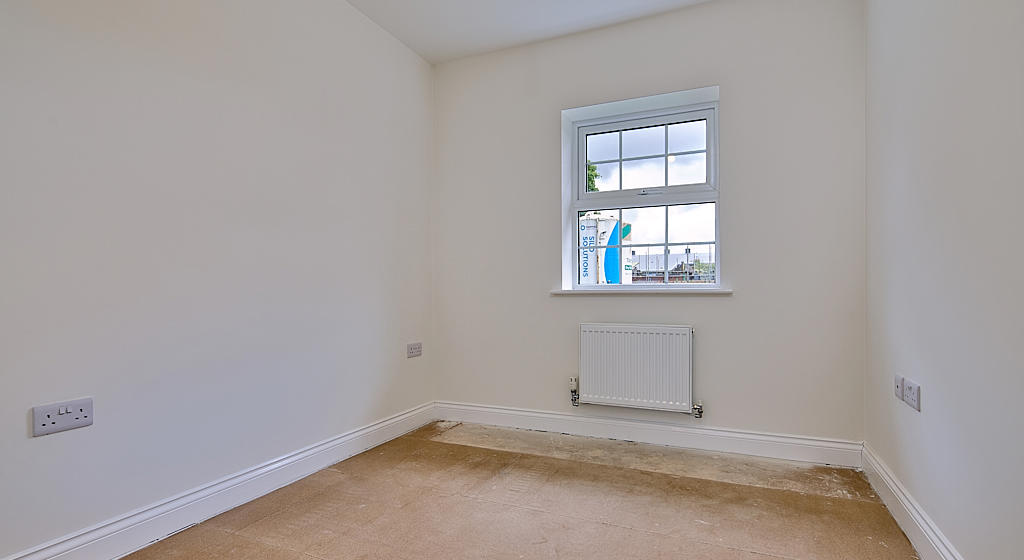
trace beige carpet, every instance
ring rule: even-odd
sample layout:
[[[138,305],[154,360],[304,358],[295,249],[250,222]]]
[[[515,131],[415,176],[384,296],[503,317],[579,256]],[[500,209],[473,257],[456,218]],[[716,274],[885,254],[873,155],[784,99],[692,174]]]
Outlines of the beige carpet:
[[[915,559],[913,548],[860,473],[849,470],[743,456],[691,451],[634,443],[465,424],[435,423],[329,468],[130,555],[129,560],[203,558],[260,560],[517,558],[745,560],[794,559]]]

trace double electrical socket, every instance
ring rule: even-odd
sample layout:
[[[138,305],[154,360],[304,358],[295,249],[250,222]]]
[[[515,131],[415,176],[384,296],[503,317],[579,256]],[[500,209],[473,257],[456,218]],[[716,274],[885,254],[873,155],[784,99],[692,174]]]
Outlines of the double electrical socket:
[[[921,411],[921,402],[920,385],[912,380],[902,376],[896,375],[894,379],[894,388],[896,397],[917,411]]]
[[[33,436],[41,436],[63,431],[89,426],[93,424],[93,398],[84,398],[74,400],[55,403],[32,408],[33,424]]]
[[[416,342],[407,344],[407,358],[411,358],[418,357],[422,355],[422,342]]]

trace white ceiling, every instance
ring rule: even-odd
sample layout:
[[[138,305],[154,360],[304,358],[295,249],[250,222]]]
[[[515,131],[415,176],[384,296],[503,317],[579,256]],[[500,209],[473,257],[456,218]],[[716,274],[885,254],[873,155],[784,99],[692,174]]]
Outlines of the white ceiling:
[[[430,62],[435,63],[609,25],[673,10],[707,0],[349,0],[352,5]]]

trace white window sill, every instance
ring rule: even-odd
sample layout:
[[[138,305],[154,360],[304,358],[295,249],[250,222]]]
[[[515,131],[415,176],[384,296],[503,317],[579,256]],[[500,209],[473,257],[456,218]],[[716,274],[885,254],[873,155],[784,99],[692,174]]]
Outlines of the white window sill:
[[[732,289],[717,287],[686,287],[684,288],[590,288],[568,289],[555,289],[549,293],[554,296],[575,295],[603,296],[616,295],[666,295],[689,296],[727,296],[733,293]]]

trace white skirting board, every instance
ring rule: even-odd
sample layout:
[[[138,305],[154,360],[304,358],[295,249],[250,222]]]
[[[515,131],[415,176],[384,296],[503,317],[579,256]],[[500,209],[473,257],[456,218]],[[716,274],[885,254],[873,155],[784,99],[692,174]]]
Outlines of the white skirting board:
[[[2,559],[7,560],[102,560],[119,558],[183,528],[245,503],[337,462],[404,434],[434,420],[447,420],[633,441],[703,450],[743,454],[858,468],[863,466],[871,482],[921,555],[922,560],[964,560],[953,547],[883,462],[862,442],[765,433],[638,420],[440,401],[428,403],[332,438],[80,531]]]
[[[427,403],[358,429],[334,437],[151,505],[3,559],[8,560],[96,560],[119,558],[192,524],[197,523],[245,503],[340,461],[406,433],[434,420],[434,403]]]
[[[915,548],[922,560],[964,560],[959,553],[886,464],[867,443],[863,445],[863,468],[872,486],[877,492]]]
[[[615,439],[711,451],[734,453],[857,468],[861,467],[862,442],[800,436],[774,434],[698,426],[686,426],[653,421],[626,419],[449,402],[436,402],[436,417],[448,420]]]

